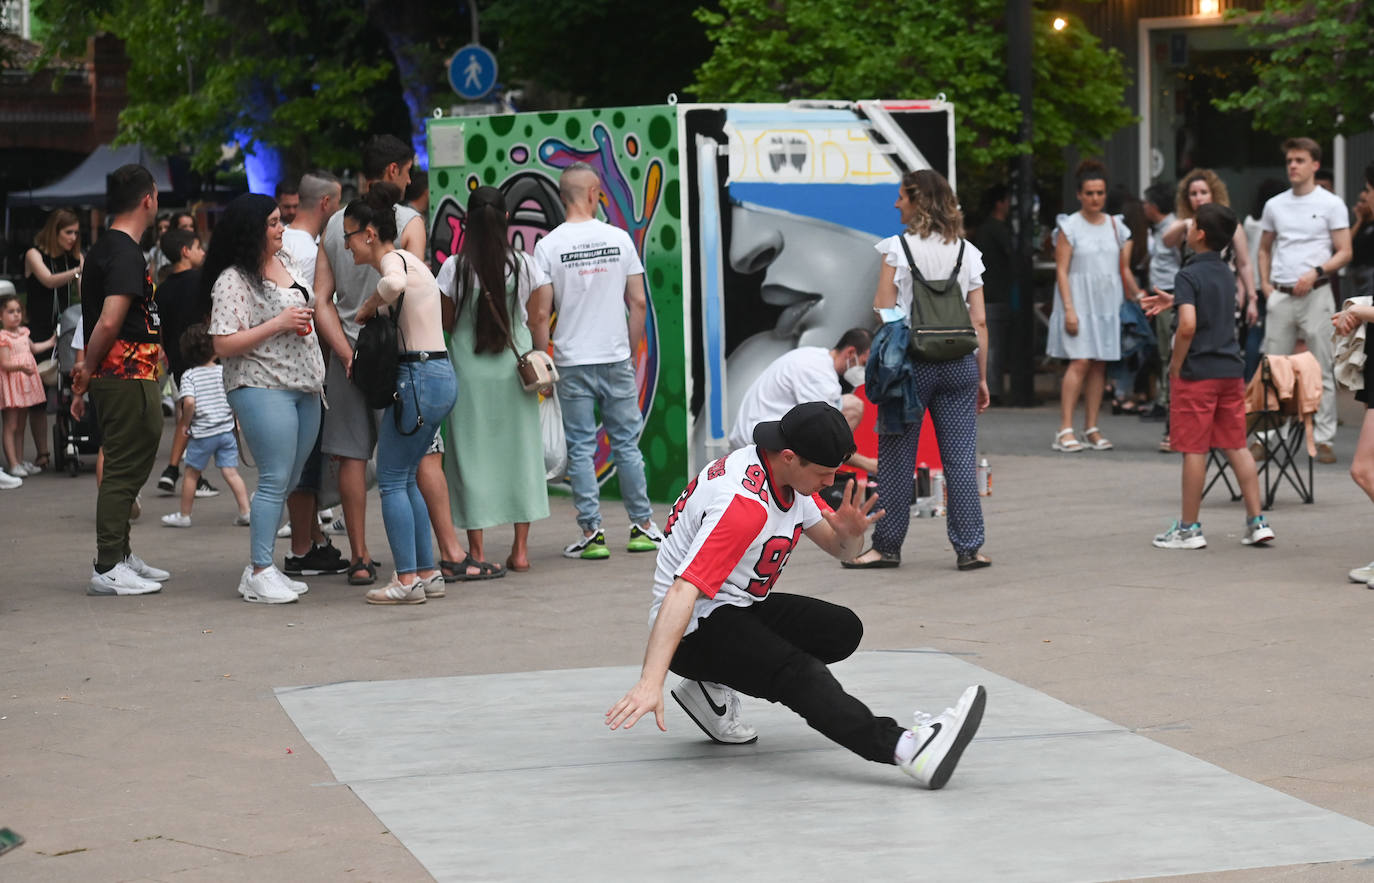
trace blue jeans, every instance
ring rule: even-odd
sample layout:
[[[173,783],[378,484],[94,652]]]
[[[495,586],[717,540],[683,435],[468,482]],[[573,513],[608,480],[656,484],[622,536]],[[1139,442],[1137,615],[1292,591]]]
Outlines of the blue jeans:
[[[381,494],[382,515],[397,574],[407,574],[434,568],[430,521],[426,505],[417,485],[417,469],[441,424],[456,401],[457,382],[452,363],[444,359],[424,362],[404,362],[399,365],[397,382],[398,400],[386,408],[380,419],[377,454],[377,476]],[[397,410],[402,431],[416,426],[417,404],[424,424],[410,436],[397,430]]]
[[[632,523],[641,524],[652,518],[652,507],[648,497],[643,460],[638,444],[642,424],[633,362],[628,359],[623,362],[559,367],[560,379],[557,384],[568,454],[568,471],[579,525],[584,531],[595,531],[600,527],[599,490],[594,461],[597,445],[597,419],[595,410],[598,405],[609,440],[625,507]]]
[[[251,503],[250,541],[252,564],[260,569],[272,565],[275,536],[287,493],[294,488],[319,431],[321,416],[320,394],[290,390],[241,387],[228,392],[228,400],[239,421],[244,440],[257,463],[258,481]]]

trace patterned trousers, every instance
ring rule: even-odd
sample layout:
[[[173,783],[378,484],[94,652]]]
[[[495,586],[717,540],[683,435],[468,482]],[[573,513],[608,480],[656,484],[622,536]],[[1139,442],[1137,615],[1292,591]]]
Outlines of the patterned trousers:
[[[947,533],[956,554],[976,550],[984,544],[984,524],[976,481],[977,455],[976,402],[978,383],[976,353],[949,362],[915,362],[914,368],[919,396],[930,414],[938,443],[947,491]],[[878,484],[879,506],[886,509],[886,515],[875,524],[872,546],[880,552],[899,554],[909,526],[914,471],[921,421],[906,425],[901,435],[880,435],[878,449]]]

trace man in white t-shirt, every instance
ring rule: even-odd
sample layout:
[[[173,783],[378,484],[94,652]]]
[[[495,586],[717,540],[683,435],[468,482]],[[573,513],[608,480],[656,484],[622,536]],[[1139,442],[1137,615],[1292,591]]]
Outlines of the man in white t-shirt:
[[[595,460],[598,406],[609,439],[623,499],[630,520],[628,552],[656,551],[662,536],[653,520],[638,440],[643,428],[634,356],[644,338],[647,306],[643,280],[644,268],[628,233],[596,218],[601,192],[599,176],[588,163],[576,162],[564,170],[558,184],[567,219],[537,243],[534,254],[538,268],[552,281],[552,294],[532,295],[529,306],[534,349],[546,349],[549,341],[548,320],[552,309],[558,316],[552,335],[553,359],[559,371],[558,391],[568,452],[568,472],[582,536],[565,548],[565,557],[596,560],[610,557],[601,523]]]
[[[1258,253],[1261,292],[1266,299],[1267,311],[1264,351],[1269,354],[1292,354],[1300,336],[1323,368],[1323,395],[1313,428],[1320,463],[1336,463],[1333,444],[1337,421],[1330,318],[1334,310],[1330,279],[1351,260],[1352,250],[1348,211],[1340,198],[1317,185],[1315,178],[1322,157],[1320,146],[1310,138],[1292,138],[1283,143],[1290,189],[1267,201],[1261,219],[1262,233]]]
[[[313,282],[320,237],[328,221],[341,206],[341,182],[336,176],[326,170],[312,170],[303,175],[298,186],[299,205],[295,217],[283,232],[283,248],[290,254],[300,270],[302,278]]]
[[[815,347],[798,347],[774,361],[753,382],[745,393],[728,439],[731,450],[751,444],[754,427],[764,421],[778,420],[793,407],[804,402],[823,401],[837,408],[850,420],[850,429],[855,429],[863,413],[863,402],[853,395],[845,393],[841,381],[847,383],[851,389],[862,385],[872,341],[872,333],[862,328],[854,328],[845,332],[833,348]],[[850,464],[876,476],[876,460],[856,454],[848,458]]]
[[[318,500],[323,474],[320,442],[318,438],[302,470],[298,485],[287,498],[291,551],[284,559],[283,572],[292,577],[342,573],[347,569],[347,562],[324,534],[317,518]],[[328,221],[341,207],[341,183],[336,176],[326,170],[312,170],[302,175],[296,191],[297,204],[295,216],[283,233],[283,248],[295,262],[303,279],[314,280],[321,235]]]
[[[663,686],[669,669],[685,679],[671,691],[676,701],[714,742],[743,745],[757,740],[757,733],[740,719],[737,691],[789,707],[820,733],[868,760],[896,765],[932,791],[943,787],[980,724],[987,694],[981,685],[968,688],[954,708],[936,716],[918,714],[916,726],[906,730],[890,717],[876,717],[861,701],[846,693],[827,667],[852,655],[862,636],[862,624],[851,610],[823,600],[771,592],[802,533],[834,557],[845,561],[858,555],[866,528],[883,513],[872,513],[877,498],[858,504],[855,484],[849,484],[840,507],[833,512],[813,495],[833,482],[836,470],[855,450],[852,433],[840,412],[825,402],[807,402],[794,407],[779,420],[756,425],[754,443],[708,465],[684,488],[666,523],[655,574],[650,635],[639,682],[606,713],[607,726],[628,728],[650,711],[665,732]]]

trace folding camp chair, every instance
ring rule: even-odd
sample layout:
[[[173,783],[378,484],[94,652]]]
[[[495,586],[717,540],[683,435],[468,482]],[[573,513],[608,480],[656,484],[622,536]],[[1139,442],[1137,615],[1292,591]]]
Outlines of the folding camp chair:
[[[1262,509],[1271,510],[1277,492],[1285,481],[1296,491],[1302,503],[1314,503],[1313,458],[1306,452],[1304,426],[1298,419],[1296,398],[1281,402],[1274,384],[1267,357],[1261,360],[1260,365],[1250,383],[1263,385],[1265,389],[1264,403],[1273,405],[1273,409],[1250,411],[1247,416],[1247,429],[1249,438],[1263,447],[1266,457],[1257,465],[1263,498]],[[1212,474],[1204,486],[1203,498],[1219,480],[1223,482],[1233,501],[1241,500],[1238,484],[1233,485],[1229,462],[1219,449],[1209,451],[1208,471]],[[1306,456],[1306,473],[1305,477],[1299,460]]]

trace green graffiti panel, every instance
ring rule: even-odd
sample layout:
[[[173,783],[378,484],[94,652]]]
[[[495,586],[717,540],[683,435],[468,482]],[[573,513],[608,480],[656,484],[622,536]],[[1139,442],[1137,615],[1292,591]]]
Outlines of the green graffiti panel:
[[[686,377],[688,370],[682,299],[683,264],[677,117],[673,106],[652,106],[429,120],[431,179],[430,257],[439,264],[460,247],[468,193],[483,183],[504,190],[511,215],[512,243],[532,253],[535,242],[563,219],[556,183],[561,170],[574,161],[590,162],[602,177],[602,219],[628,230],[641,255],[650,307],[648,338],[636,356],[645,429],[639,446],[644,455],[650,496],[657,502],[672,502],[688,478]],[[604,497],[618,496],[613,459],[603,432],[598,441],[597,466]],[[614,523],[615,513],[606,511],[607,523]]]

